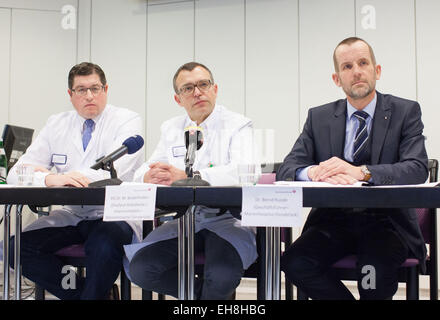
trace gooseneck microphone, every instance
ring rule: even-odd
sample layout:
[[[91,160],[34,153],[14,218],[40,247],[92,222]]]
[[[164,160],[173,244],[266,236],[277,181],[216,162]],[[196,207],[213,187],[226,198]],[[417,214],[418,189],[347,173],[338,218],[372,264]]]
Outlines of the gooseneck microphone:
[[[203,132],[201,127],[197,126],[189,126],[184,129],[184,136],[186,148],[187,150],[184,161],[185,163],[185,172],[188,178],[184,179],[178,180],[172,183],[172,186],[209,186],[210,184],[206,181],[201,179],[199,174],[198,178],[194,177],[193,172],[193,167],[195,160],[196,155],[196,151],[202,147],[203,143]]]
[[[190,126],[185,129],[184,135],[186,148],[187,150],[185,158],[185,169],[187,176],[191,178],[193,176],[192,167],[195,161],[196,151],[200,149],[203,144],[203,138],[202,127]]]
[[[132,154],[136,152],[142,148],[144,144],[144,139],[139,135],[135,135],[128,138],[122,143],[122,146],[108,155],[97,159],[95,164],[90,168],[96,170],[102,169],[110,172],[112,178],[96,181],[89,184],[89,187],[100,187],[108,185],[118,185],[123,182],[117,178],[117,174],[113,164],[119,158],[126,154]]]
[[[96,160],[96,163],[90,168],[96,170],[100,169],[104,169],[103,166],[110,162],[114,162],[121,157],[126,154],[132,154],[136,152],[143,147],[144,143],[144,139],[139,135],[135,135],[126,139],[122,144],[122,146],[107,156],[102,157]]]

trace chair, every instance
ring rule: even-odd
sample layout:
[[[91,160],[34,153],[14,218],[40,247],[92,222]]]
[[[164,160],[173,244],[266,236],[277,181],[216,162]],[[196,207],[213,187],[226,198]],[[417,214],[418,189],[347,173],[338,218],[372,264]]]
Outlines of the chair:
[[[426,271],[425,275],[428,275],[430,280],[430,300],[438,300],[438,275],[437,240],[437,227],[436,208],[417,208],[416,211],[421,231],[426,244],[428,245],[428,254],[426,262]],[[419,260],[412,258],[408,258],[401,266],[398,277],[399,282],[406,283],[406,294],[407,300],[419,300],[419,275],[420,271],[419,264]],[[356,266],[357,260],[355,255],[348,255],[334,263],[331,271],[333,275],[342,280],[357,280],[356,273]],[[438,161],[435,159],[429,159],[429,182],[436,182],[438,179]],[[307,300],[308,296],[298,288],[298,300]]]
[[[84,249],[84,244],[75,244],[63,248],[57,251],[55,254],[57,256],[62,260],[65,265],[70,265],[73,267],[77,268],[77,272],[80,277],[85,277],[86,255]],[[123,267],[120,274],[121,295],[120,293],[121,300],[131,300],[131,283],[126,274]],[[39,285],[35,283],[35,300],[45,300],[45,289]],[[39,215],[49,215],[48,211],[41,210],[41,207],[33,206],[28,206],[31,210]],[[114,291],[113,292],[113,296],[119,299],[119,293]]]

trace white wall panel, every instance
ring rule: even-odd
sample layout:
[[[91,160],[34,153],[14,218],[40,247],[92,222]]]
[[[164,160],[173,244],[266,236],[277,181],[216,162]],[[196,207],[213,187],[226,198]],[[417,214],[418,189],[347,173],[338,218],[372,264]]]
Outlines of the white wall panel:
[[[246,115],[253,119],[255,128],[264,129],[265,137],[270,133],[266,130],[274,130],[274,151],[273,160],[277,162],[282,161],[292,147],[299,133],[298,121],[299,111],[298,70],[298,1],[286,0],[263,1],[259,0],[247,0],[246,5]],[[264,152],[269,151],[268,145],[263,144]]]
[[[353,36],[355,32],[355,23],[354,0],[300,0],[299,5],[300,34],[299,45],[300,51],[299,55],[300,91],[300,110],[301,130],[309,108],[333,101],[345,97],[343,91],[335,85],[331,77],[334,72],[333,59],[333,51],[337,44],[346,37]]]
[[[244,0],[199,0],[195,2],[195,60],[204,64],[211,70],[219,87],[218,102],[237,112],[241,113],[245,113],[244,86],[245,88],[244,53]]]
[[[370,43],[375,53],[377,63],[382,65],[382,79],[376,83],[379,91],[414,100],[417,98],[416,87],[415,28],[414,0],[356,0],[356,7],[357,23],[356,27],[357,35]],[[376,20],[376,29],[369,28],[370,25],[369,20],[375,10]],[[362,8],[369,6],[365,10],[362,15]]]
[[[61,12],[12,9],[11,60],[10,122],[14,124],[34,128],[39,131],[46,122],[49,116],[72,108],[67,91],[67,78],[70,68],[75,64],[76,56],[76,30],[70,29],[66,30],[61,27],[62,16]]]
[[[110,1],[102,0],[93,0],[92,4],[91,41],[91,61],[101,66],[106,74],[109,88],[108,102],[117,106],[128,108],[139,113],[144,120],[145,116],[146,64],[146,0],[114,0]]]
[[[174,100],[174,92],[172,84],[172,79],[177,69],[183,64],[194,59],[194,6],[193,1],[160,5],[148,6],[147,47],[147,85],[146,136],[147,140],[146,153],[147,159],[151,154],[159,141],[160,133],[160,126],[162,122],[172,117],[180,114],[184,114],[184,109],[177,104]]]
[[[9,117],[9,83],[10,71],[9,73],[10,45],[10,33],[11,9],[0,9],[0,44],[1,42],[0,51],[0,114],[2,115],[0,118],[0,130],[3,130],[5,124],[8,123]]]
[[[85,61],[90,61],[91,57],[91,25],[92,19],[91,15],[92,5],[92,0],[78,0],[77,19],[78,23],[77,24],[77,63]]]

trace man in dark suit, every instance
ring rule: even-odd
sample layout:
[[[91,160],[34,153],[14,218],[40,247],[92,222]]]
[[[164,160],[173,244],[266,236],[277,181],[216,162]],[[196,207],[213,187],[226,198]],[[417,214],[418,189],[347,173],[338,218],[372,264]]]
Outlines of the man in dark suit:
[[[420,107],[417,102],[379,93],[374,89],[381,74],[381,66],[377,65],[371,46],[362,39],[351,37],[340,42],[333,53],[335,72],[332,77],[336,85],[342,88],[347,98],[310,109],[303,131],[277,173],[277,180],[304,180],[328,182],[334,184],[352,184],[358,181],[367,181],[376,185],[413,184],[426,182],[428,174],[428,161],[425,149]],[[348,254],[357,254],[358,289],[361,299],[387,299],[394,295],[398,286],[397,269],[411,255],[424,262],[426,250],[415,212],[410,209],[336,209],[314,208],[309,215],[301,235],[287,250],[281,261],[281,265],[289,280],[313,299],[355,299],[340,280],[333,278],[328,272],[333,263]],[[373,276],[366,281],[361,280],[368,275]]]

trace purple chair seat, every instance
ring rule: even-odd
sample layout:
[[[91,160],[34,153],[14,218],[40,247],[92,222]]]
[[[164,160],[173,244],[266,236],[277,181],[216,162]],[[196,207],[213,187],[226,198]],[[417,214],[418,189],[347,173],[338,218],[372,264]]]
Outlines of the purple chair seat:
[[[84,245],[82,244],[75,244],[63,248],[54,253],[56,254],[55,255],[64,257],[68,257],[83,258],[86,256],[84,249]]]
[[[332,267],[336,268],[345,269],[352,269],[356,268],[356,266],[357,260],[355,255],[350,255],[341,259],[334,263]],[[402,267],[411,267],[415,266],[419,264],[419,259],[409,258],[402,264]]]

